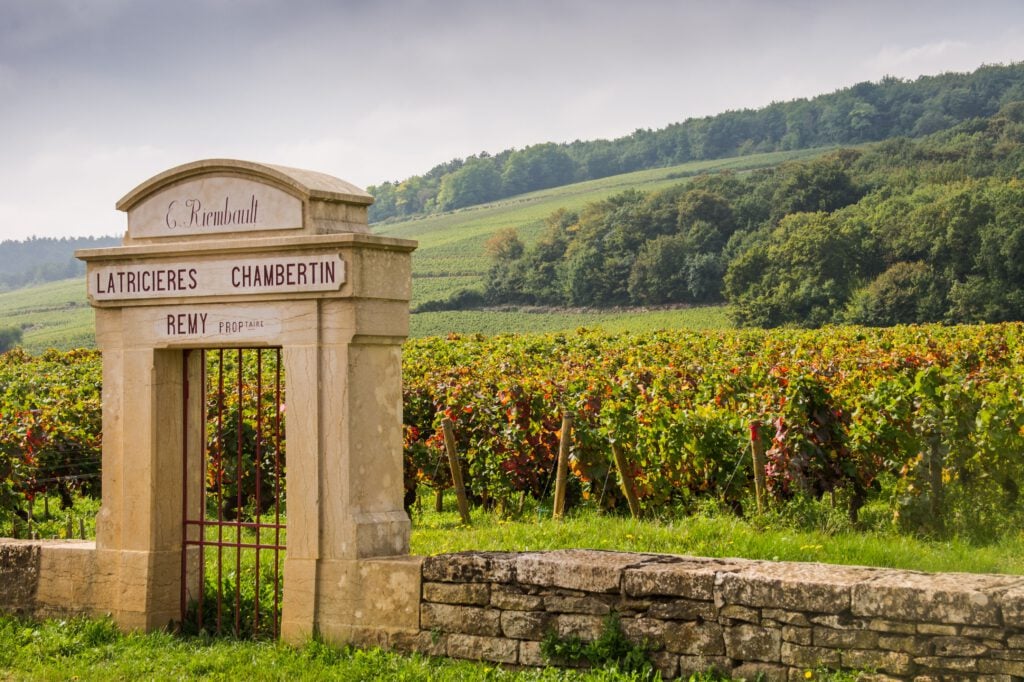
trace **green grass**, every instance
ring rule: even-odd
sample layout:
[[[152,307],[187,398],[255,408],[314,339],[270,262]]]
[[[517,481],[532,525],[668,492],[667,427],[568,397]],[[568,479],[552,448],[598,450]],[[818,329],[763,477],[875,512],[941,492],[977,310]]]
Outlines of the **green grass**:
[[[862,511],[868,530],[852,528],[842,509],[832,509],[828,502],[809,502],[794,505],[780,512],[742,518],[720,510],[704,510],[692,515],[648,520],[598,513],[584,506],[558,522],[530,507],[517,521],[474,509],[471,527],[462,526],[453,501],[446,498],[445,512],[435,513],[432,499],[423,498],[421,510],[413,511],[412,554],[427,555],[471,550],[488,551],[524,551],[579,548],[786,561],[814,562],[894,568],[935,572],[959,572],[1024,574],[1024,531],[1012,528],[997,543],[981,545],[959,540],[934,541],[901,534],[887,527],[888,513],[879,503]]]
[[[0,615],[0,678],[11,680],[177,680],[184,679],[235,680],[453,680],[582,680],[607,681],[640,679],[607,671],[582,672],[551,669],[514,672],[492,665],[415,656],[403,656],[375,650],[339,649],[313,641],[298,649],[277,643],[178,637],[166,633],[121,635],[109,620],[74,619],[63,621],[34,622]]]

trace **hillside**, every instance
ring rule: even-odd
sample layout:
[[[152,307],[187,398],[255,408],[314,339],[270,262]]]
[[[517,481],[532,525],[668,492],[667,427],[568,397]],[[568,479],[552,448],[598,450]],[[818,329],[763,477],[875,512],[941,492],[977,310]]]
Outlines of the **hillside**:
[[[864,82],[810,99],[777,102],[757,110],[726,111],[717,115],[682,121],[658,130],[641,129],[617,139],[535,144],[519,150],[507,149],[495,154],[486,153],[440,163],[425,174],[367,188],[378,200],[370,210],[371,222],[440,212],[483,203],[536,190],[645,169],[666,167],[688,162],[835,145],[849,146],[899,137],[922,137],[974,118],[992,116],[1006,103],[1024,99],[1024,63],[1005,65],[985,65],[970,73],[946,73],[909,80],[887,77],[878,82]]]
[[[740,172],[771,167],[784,161],[817,156],[828,150],[805,150],[796,152],[755,155],[717,161],[697,162],[661,169],[637,172],[535,192],[493,203],[438,215],[377,226],[378,234],[419,240],[420,245],[413,257],[413,305],[446,299],[461,287],[483,286],[489,265],[483,244],[498,230],[511,226],[521,230],[526,238],[542,233],[545,217],[560,207],[579,207],[627,189],[657,190],[697,175],[725,170]],[[452,332],[485,334],[571,330],[581,326],[611,330],[676,327],[695,329],[722,328],[730,324],[721,306],[715,308],[600,311],[571,310],[522,312],[518,310],[449,312],[413,314],[411,322],[411,336],[442,335]],[[50,348],[94,347],[94,316],[86,301],[84,278],[78,277],[0,293],[0,318],[4,325],[23,329],[22,346],[33,353]]]

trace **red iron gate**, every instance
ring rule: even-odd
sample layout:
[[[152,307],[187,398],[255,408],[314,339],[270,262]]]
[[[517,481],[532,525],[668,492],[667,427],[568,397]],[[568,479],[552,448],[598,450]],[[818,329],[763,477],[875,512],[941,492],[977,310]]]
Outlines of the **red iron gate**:
[[[185,352],[185,371],[183,486],[183,535],[181,608],[183,632],[221,634],[239,637],[277,637],[280,629],[283,560],[285,547],[284,411],[281,349],[237,348]],[[202,375],[201,400],[190,395],[189,377],[190,353],[201,353],[198,368]],[[195,445],[201,434],[201,446]]]

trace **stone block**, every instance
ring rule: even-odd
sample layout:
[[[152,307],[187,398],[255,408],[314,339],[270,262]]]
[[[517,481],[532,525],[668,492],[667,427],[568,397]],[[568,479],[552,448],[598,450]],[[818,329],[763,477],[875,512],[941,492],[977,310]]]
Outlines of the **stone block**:
[[[444,656],[447,651],[447,641],[448,635],[424,631],[417,632],[397,632],[390,635],[389,642],[390,648],[403,653],[417,653],[430,656]]]
[[[501,635],[500,611],[476,607],[425,603],[421,605],[421,627],[425,630],[431,630],[436,629],[442,632],[495,637]]]
[[[664,644],[666,649],[671,652],[693,656],[720,656],[726,653],[723,628],[715,622],[706,622],[702,624],[681,622],[666,622],[664,628]]]
[[[1024,649],[1024,634],[1009,635],[1006,640],[1006,644],[1008,649]]]
[[[788,682],[788,668],[784,666],[775,664],[760,662],[745,662],[732,670],[733,677],[737,679],[755,680],[760,680],[763,682]]]
[[[820,666],[836,667],[840,665],[840,656],[839,651],[829,648],[799,645],[783,641],[781,648],[781,662],[790,666],[806,668],[814,668]]]
[[[490,585],[482,583],[457,583],[425,582],[422,589],[423,601],[448,604],[487,606],[490,602]]]
[[[543,610],[544,599],[541,595],[525,593],[519,586],[495,584],[490,587],[490,603],[494,608],[521,611]]]
[[[953,658],[931,656],[927,657],[917,657],[913,658],[913,662],[917,665],[937,671],[960,673],[973,673],[978,671],[978,659],[970,658]]]
[[[959,626],[954,625],[931,623],[918,623],[915,627],[915,631],[920,634],[926,635],[953,636],[959,634]]]
[[[808,627],[786,626],[782,626],[781,631],[783,641],[805,646],[811,646],[813,639],[812,629]]]
[[[870,619],[866,625],[867,629],[879,632],[889,633],[910,634],[915,634],[917,631],[915,624],[910,622],[896,621],[881,619]]]
[[[774,621],[781,624],[801,626],[804,627],[810,626],[810,621],[806,615],[802,613],[772,608],[762,608],[761,613],[762,619],[767,620]]]
[[[647,611],[647,616],[664,620],[682,620],[686,621],[715,620],[717,616],[717,610],[713,602],[681,599],[668,602],[653,603]]]
[[[646,617],[629,617],[620,619],[620,626],[625,636],[634,643],[646,642],[648,646],[658,649],[664,648],[665,630],[666,622]]]
[[[906,675],[913,671],[914,665],[912,657],[908,654],[897,652],[859,649],[841,650],[841,664],[843,668],[862,669],[870,669],[898,675]]]
[[[509,552],[463,552],[426,557],[423,560],[423,577],[424,581],[443,582],[510,583],[515,580],[515,565],[517,554]]]
[[[961,624],[991,626],[1000,625],[1000,607],[999,596],[1022,581],[1020,577],[976,574],[929,574],[904,571],[887,571],[870,580],[854,586],[853,591],[852,611],[855,615],[882,618],[897,614],[903,619],[948,624]]]
[[[821,626],[814,626],[813,631],[813,642],[815,646],[845,649],[863,649],[874,648],[878,644],[879,633],[865,630],[836,630]]]
[[[1017,585],[1006,590],[997,596],[997,602],[1002,615],[1004,624],[1008,627],[1024,628],[1024,585]]]
[[[502,611],[500,617],[500,625],[502,634],[508,638],[531,640],[541,640],[553,626],[554,620],[553,614],[533,611]]]
[[[541,648],[540,642],[534,641],[524,641],[518,641],[518,664],[523,666],[540,667],[545,667],[550,664],[541,652]]]
[[[661,651],[649,654],[650,659],[653,667],[660,675],[662,679],[674,679],[679,676],[679,656],[669,652]]]
[[[448,637],[447,655],[454,658],[458,658],[507,664],[518,664],[519,641],[496,637],[477,636],[468,634],[453,634]]]
[[[726,620],[738,621],[752,623],[756,624],[761,622],[761,615],[760,610],[738,605],[727,605],[718,610],[719,622]]]
[[[850,608],[852,588],[878,575],[878,569],[792,562],[770,563],[766,562],[749,567],[737,572],[719,574],[716,588],[720,603],[817,613],[842,613]]]
[[[952,637],[936,637],[932,640],[934,648],[934,655],[944,657],[955,657],[962,656],[975,657],[980,656],[989,651],[989,647],[982,642],[965,637],[959,636]]]
[[[658,561],[651,561],[625,571],[623,578],[623,588],[626,594],[632,596],[668,596],[707,601],[712,601],[716,577],[719,573],[734,571],[758,563],[744,560],[726,559],[709,559],[686,557],[660,557]]]
[[[611,608],[607,602],[594,595],[567,596],[557,595],[545,595],[543,601],[545,610],[552,612],[565,613],[573,613],[597,615],[606,615],[611,612]]]
[[[732,661],[728,657],[722,656],[682,655],[679,658],[680,677],[684,678],[691,675],[710,672],[725,675],[731,674],[732,668]]]
[[[648,556],[643,555],[591,550],[557,550],[549,552],[539,552],[520,555],[516,563],[516,580],[521,584],[536,585],[595,593],[619,593],[623,573],[626,568],[642,563]]]
[[[730,658],[746,661],[779,662],[781,658],[781,630],[772,628],[766,628],[755,625],[739,625],[724,630],[724,636],[726,652]]]
[[[998,674],[1012,676],[1016,678],[1024,677],[1024,661],[996,659],[982,659],[978,661],[978,672],[988,674]]]
[[[878,647],[883,650],[900,652],[909,654],[915,656],[925,656],[933,654],[930,638],[918,636],[898,634],[881,634],[878,638]]]
[[[593,641],[599,638],[604,628],[605,619],[598,616],[579,614],[559,614],[554,616],[555,630],[560,638],[578,637],[585,641]]]

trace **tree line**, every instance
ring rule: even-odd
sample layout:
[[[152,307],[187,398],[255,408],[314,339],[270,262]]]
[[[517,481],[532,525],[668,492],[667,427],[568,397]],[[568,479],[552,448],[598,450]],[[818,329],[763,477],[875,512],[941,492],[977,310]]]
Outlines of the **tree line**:
[[[984,66],[969,74],[951,73],[908,80],[888,77],[878,82],[865,82],[821,96],[770,105],[756,110],[746,109],[675,123],[659,130],[641,129],[618,139],[536,144],[520,150],[509,149],[493,155],[486,152],[440,164],[424,174],[367,188],[376,198],[368,216],[372,222],[461,208],[527,192],[644,169],[675,165],[697,160],[722,158],[755,153],[863,143],[898,137],[919,137],[948,129],[968,119],[993,116],[1005,103],[1024,99],[1024,63]]]
[[[863,149],[841,149],[818,158],[739,175],[731,172],[703,176],[655,193],[626,191],[573,212],[560,209],[548,217],[546,231],[529,249],[511,228],[496,233],[487,245],[492,261],[484,292],[477,297],[491,304],[591,306],[728,303],[738,324],[765,327],[788,325],[814,326],[846,322],[869,325],[926,322],[1024,321],[1024,103],[1007,102],[995,116],[974,119],[917,140],[897,138]],[[472,300],[463,291],[453,301]]]
[[[31,237],[25,240],[3,240],[0,244],[0,290],[13,289],[31,285],[83,276],[85,272],[85,264],[74,257],[74,252],[79,249],[121,245],[121,239],[117,237],[88,237],[66,238]]]

